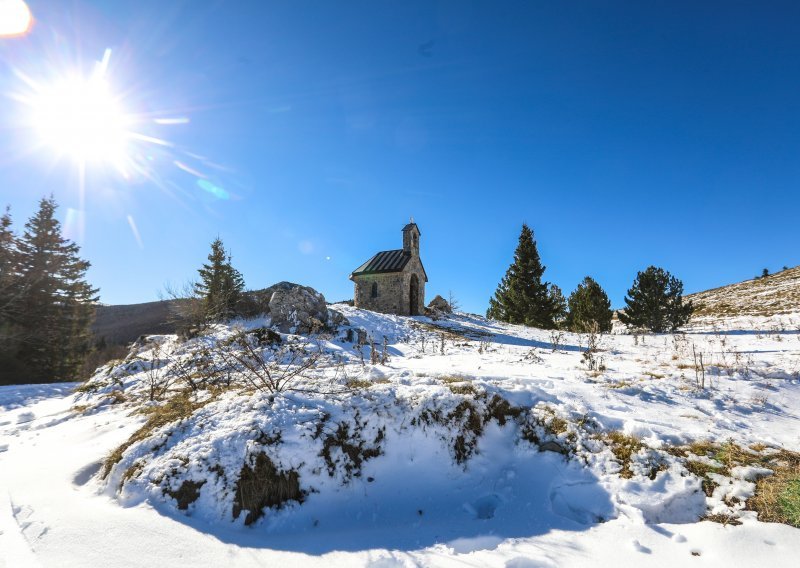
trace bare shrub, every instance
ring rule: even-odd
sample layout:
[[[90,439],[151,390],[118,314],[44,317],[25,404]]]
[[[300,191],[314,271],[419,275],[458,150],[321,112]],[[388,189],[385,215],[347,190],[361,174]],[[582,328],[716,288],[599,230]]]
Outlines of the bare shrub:
[[[586,334],[586,348],[582,354],[582,359],[588,370],[593,371],[598,371],[599,362],[597,356],[600,350],[600,342],[599,325],[593,321],[586,324],[587,333]]]
[[[290,391],[309,391],[306,385],[300,385],[301,379],[306,378],[306,373],[322,364],[325,356],[320,342],[313,343],[305,339],[294,339],[286,341],[279,346],[261,344],[253,335],[242,332],[224,344],[220,344],[218,351],[227,369],[233,370],[237,376],[247,384],[257,390],[274,394]]]
[[[696,388],[703,390],[705,389],[705,369],[702,352],[698,353],[697,352],[694,344],[692,344],[692,352],[694,361],[695,381]]]
[[[146,351],[147,356],[136,355],[135,360],[140,362],[143,368],[144,380],[148,390],[148,396],[150,401],[154,401],[163,397],[168,391],[171,385],[172,381],[171,377],[169,373],[164,372],[163,368],[167,361],[162,355],[163,344],[157,341],[154,341],[150,350]]]
[[[553,352],[560,350],[564,343],[564,332],[560,330],[555,329],[550,331],[550,340],[552,351]]]

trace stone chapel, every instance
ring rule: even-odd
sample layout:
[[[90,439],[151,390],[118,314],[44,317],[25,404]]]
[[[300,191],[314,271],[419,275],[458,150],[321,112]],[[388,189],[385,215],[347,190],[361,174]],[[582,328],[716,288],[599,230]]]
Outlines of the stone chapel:
[[[428,279],[419,254],[421,232],[413,220],[402,229],[403,239],[403,249],[379,252],[351,273],[350,278],[354,283],[354,306],[378,312],[402,315],[420,315],[424,312],[425,284]]]

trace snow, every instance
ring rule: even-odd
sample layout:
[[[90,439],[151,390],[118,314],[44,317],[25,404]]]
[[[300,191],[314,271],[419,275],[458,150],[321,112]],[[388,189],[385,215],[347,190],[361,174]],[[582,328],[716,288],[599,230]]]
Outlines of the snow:
[[[698,324],[681,335],[607,335],[600,337],[599,369],[589,370],[582,359],[588,337],[505,325],[464,314],[440,321],[381,315],[337,304],[353,328],[362,328],[380,346],[386,336],[390,357],[386,365],[373,365],[339,334],[321,344],[325,354],[342,361],[342,367],[313,377],[333,385],[344,376],[370,386],[356,390],[288,393],[276,396],[234,388],[196,402],[204,404],[188,419],[158,427],[145,439],[130,446],[105,480],[102,476],[102,462],[146,422],[146,417],[131,411],[143,404],[152,346],[160,345],[158,372],[195,355],[198,349],[233,338],[237,328],[253,329],[270,322],[261,320],[216,327],[210,336],[182,343],[172,336],[157,336],[138,348],[142,361],[99,370],[93,381],[97,391],[72,394],[75,384],[0,387],[0,566],[150,566],[154,565],[241,566],[566,566],[613,565],[794,566],[800,549],[800,529],[761,522],[742,505],[769,469],[744,465],[709,475],[719,484],[707,498],[697,476],[687,475],[682,460],[662,450],[670,446],[705,440],[800,450],[800,334],[730,319],[727,326]],[[305,498],[269,510],[251,527],[231,514],[240,469],[262,451],[280,471],[297,471]],[[525,410],[520,420],[484,419],[479,436],[472,434],[458,408],[465,399],[483,416],[494,394]],[[621,464],[601,435],[616,430],[642,441],[630,459],[630,478],[621,477]],[[357,465],[335,443],[324,460],[325,439],[333,439],[344,423],[351,441],[376,452]],[[197,499],[182,511],[172,496],[185,481],[202,482]],[[693,348],[704,356],[707,389],[696,389]],[[723,525],[697,519],[711,513],[736,514],[741,525]],[[569,452],[541,451],[523,435],[521,424],[528,424],[542,445]],[[467,457],[459,461],[458,435],[467,440]],[[122,389],[128,401],[116,405],[110,393]]]

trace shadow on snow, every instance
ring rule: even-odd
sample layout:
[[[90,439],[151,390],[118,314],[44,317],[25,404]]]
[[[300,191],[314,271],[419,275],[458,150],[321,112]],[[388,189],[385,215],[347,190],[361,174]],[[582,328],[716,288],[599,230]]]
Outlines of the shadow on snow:
[[[559,454],[533,452],[528,456],[503,460],[505,467],[489,456],[471,461],[469,467],[478,470],[458,476],[451,468],[432,469],[430,463],[411,462],[371,472],[365,467],[364,475],[345,486],[327,488],[325,493],[311,493],[303,504],[295,504],[280,510],[265,510],[264,518],[252,527],[243,527],[240,521],[211,523],[202,519],[178,514],[166,506],[158,506],[162,513],[224,543],[245,547],[320,555],[336,551],[356,552],[377,549],[412,551],[443,544],[461,553],[484,549],[493,549],[505,539],[538,536],[554,530],[585,531],[595,524],[614,517],[615,509],[608,494],[592,473],[573,462],[566,462]]]

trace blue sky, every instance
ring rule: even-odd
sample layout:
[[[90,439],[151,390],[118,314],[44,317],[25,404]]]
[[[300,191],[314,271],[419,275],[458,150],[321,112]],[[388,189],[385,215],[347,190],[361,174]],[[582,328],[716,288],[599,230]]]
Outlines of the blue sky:
[[[377,251],[401,247],[401,228],[412,215],[422,229],[422,255],[429,277],[427,297],[452,290],[467,310],[482,313],[511,260],[522,221],[534,228],[548,279],[569,293],[586,274],[601,282],[618,308],[637,271],[651,264],[662,266],[683,280],[687,291],[698,291],[800,263],[797,221],[800,167],[800,5],[794,2],[320,2],[29,1],[37,22],[28,37],[0,40],[0,88],[5,95],[21,90],[19,72],[43,80],[70,68],[86,71],[109,49],[108,80],[126,109],[141,119],[136,131],[169,143],[136,146],[141,173],[126,179],[104,164],[87,164],[82,191],[75,161],[35,145],[20,102],[6,97],[0,107],[0,203],[10,204],[19,228],[42,194],[54,193],[64,221],[93,265],[88,275],[106,303],[131,303],[156,299],[166,283],[178,284],[194,276],[216,235],[222,238],[251,289],[286,279],[314,286],[331,301],[353,297],[348,273]]]

